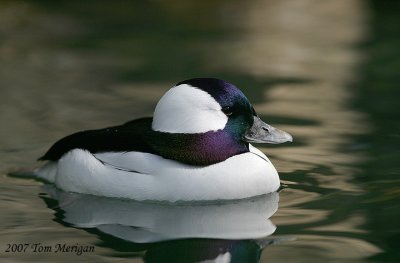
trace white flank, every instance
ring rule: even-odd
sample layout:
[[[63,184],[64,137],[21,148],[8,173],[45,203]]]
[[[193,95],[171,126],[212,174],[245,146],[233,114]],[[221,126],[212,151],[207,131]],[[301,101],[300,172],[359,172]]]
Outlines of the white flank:
[[[66,154],[58,161],[56,170],[53,165],[45,166],[37,172],[39,176],[54,182],[60,188],[67,191],[113,197],[128,198],[138,200],[157,200],[174,202],[179,201],[208,200],[225,200],[246,198],[276,191],[279,187],[280,183],[277,171],[265,155],[251,146],[251,152],[234,156],[223,162],[208,166],[200,167],[187,165],[152,154],[137,152],[92,154],[86,151],[79,149],[72,150]]]
[[[172,88],[161,98],[156,107],[154,114],[152,126],[153,130],[172,133],[200,133],[219,130],[224,128],[228,120],[227,116],[222,112],[220,104],[208,93],[199,89],[186,84],[182,84]]]

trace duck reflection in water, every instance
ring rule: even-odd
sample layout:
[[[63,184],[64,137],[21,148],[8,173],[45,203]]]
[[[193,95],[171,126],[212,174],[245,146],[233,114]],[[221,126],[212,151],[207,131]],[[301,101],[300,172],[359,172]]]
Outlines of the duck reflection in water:
[[[51,208],[57,211],[55,220],[65,225],[85,229],[89,232],[98,234],[102,240],[113,240],[113,242],[106,241],[104,245],[119,251],[119,244],[124,243],[124,247],[129,247],[130,252],[134,252],[146,262],[259,262],[262,250],[268,245],[277,242],[282,242],[282,238],[274,238],[268,237],[275,232],[276,226],[268,219],[278,210],[279,193],[276,192],[250,199],[218,203],[194,203],[172,204],[150,203],[65,192],[57,189],[52,185],[45,185],[44,190],[49,195],[41,196]]]

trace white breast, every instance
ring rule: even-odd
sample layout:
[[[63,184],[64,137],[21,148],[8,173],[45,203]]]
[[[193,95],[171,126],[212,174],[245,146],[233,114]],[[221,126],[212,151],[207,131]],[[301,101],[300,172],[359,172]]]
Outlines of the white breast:
[[[265,155],[252,146],[250,152],[234,156],[223,162],[204,167],[190,166],[152,154],[139,152],[117,153],[106,153],[93,155],[86,151],[79,149],[72,150],[66,154],[55,164],[50,165],[36,172],[42,177],[54,182],[60,188],[67,191],[113,197],[128,198],[138,200],[158,200],[174,202],[179,201],[240,199],[269,193],[277,190],[280,184],[278,174],[274,167]]]

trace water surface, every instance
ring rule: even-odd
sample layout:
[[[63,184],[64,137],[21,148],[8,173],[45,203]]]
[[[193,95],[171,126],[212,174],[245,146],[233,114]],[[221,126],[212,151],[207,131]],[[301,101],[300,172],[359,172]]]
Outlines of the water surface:
[[[50,1],[5,1],[0,4],[0,136],[0,206],[1,260],[8,262],[60,262],[81,259],[91,262],[196,262],[209,260],[228,262],[399,262],[398,241],[400,236],[399,195],[399,150],[398,69],[400,65],[398,29],[399,3],[378,1],[272,1],[258,0],[254,1],[201,1],[197,3],[150,1],[138,3],[99,1],[95,3],[61,1],[56,4]],[[13,172],[31,170],[39,165],[35,160],[56,140],[75,131],[119,124],[138,117],[151,115],[157,101],[164,92],[178,81],[198,76],[225,78],[242,89],[265,121],[293,134],[295,143],[276,146],[260,146],[280,172],[283,188],[275,198],[221,206],[163,208],[158,206],[70,195],[43,186],[41,182],[9,176]],[[23,253],[6,253],[7,244],[21,243],[51,245],[58,244],[94,246],[94,252],[82,253]],[[131,226],[123,220],[124,216],[136,219]],[[198,223],[200,210],[206,216]]]

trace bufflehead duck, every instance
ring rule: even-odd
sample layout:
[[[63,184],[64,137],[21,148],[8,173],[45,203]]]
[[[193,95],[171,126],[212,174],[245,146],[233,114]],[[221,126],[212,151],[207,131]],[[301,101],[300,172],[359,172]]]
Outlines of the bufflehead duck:
[[[195,78],[178,83],[161,98],[156,107],[153,118],[144,118],[131,121],[122,125],[95,130],[88,130],[72,134],[56,142],[39,160],[45,160],[49,162],[35,172],[39,177],[55,184],[60,188],[66,191],[111,197],[128,198],[138,200],[170,201],[202,201],[240,199],[264,194],[276,191],[280,185],[278,173],[267,157],[249,143],[281,143],[293,140],[290,135],[261,121],[247,98],[237,87],[220,79],[208,78]]]

